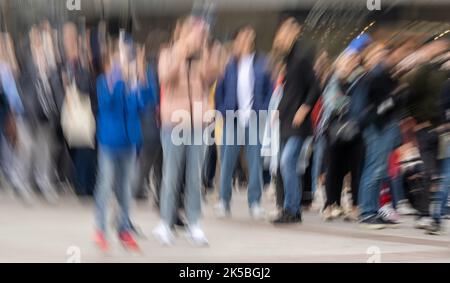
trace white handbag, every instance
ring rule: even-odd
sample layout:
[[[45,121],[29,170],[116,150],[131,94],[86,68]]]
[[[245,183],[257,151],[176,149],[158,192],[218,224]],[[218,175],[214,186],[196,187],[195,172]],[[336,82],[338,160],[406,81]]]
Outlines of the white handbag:
[[[92,112],[90,99],[88,95],[80,94],[74,81],[66,90],[66,94],[61,111],[61,125],[64,136],[69,146],[74,148],[81,147],[95,148],[95,139],[96,123],[95,118]]]

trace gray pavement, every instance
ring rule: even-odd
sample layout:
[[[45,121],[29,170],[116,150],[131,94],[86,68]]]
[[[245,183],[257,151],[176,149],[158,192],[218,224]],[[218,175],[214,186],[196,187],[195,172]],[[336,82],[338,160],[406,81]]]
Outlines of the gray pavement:
[[[151,237],[151,231],[158,222],[157,210],[148,201],[133,205],[132,215],[135,222],[143,232],[145,237],[139,240],[142,250],[142,254],[134,254],[123,250],[111,228],[109,236],[111,240],[111,251],[106,254],[99,252],[91,241],[94,230],[93,219],[93,206],[91,200],[79,200],[72,196],[63,196],[57,205],[48,205],[38,199],[32,206],[26,206],[6,191],[0,189],[0,262],[65,262],[74,260],[79,250],[80,262],[365,262],[370,261],[393,262],[450,262],[450,234],[439,236],[425,235],[423,231],[412,228],[413,217],[403,217],[404,222],[399,228],[376,231],[361,230],[355,223],[347,223],[339,220],[329,223],[322,222],[317,212],[305,212],[303,224],[279,227],[275,227],[267,221],[253,221],[248,214],[245,193],[234,193],[231,219],[221,220],[215,218],[213,212],[213,200],[203,205],[203,226],[211,246],[201,248],[191,246],[185,238],[183,231],[178,231],[175,245],[170,247],[162,247]],[[263,203],[268,211],[273,208],[273,199],[265,196]],[[450,223],[446,223],[447,232]]]

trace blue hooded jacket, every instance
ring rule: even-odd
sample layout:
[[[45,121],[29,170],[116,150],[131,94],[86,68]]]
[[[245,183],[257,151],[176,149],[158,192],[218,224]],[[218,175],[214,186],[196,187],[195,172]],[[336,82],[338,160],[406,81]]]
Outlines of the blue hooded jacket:
[[[144,111],[149,103],[153,103],[154,98],[153,87],[149,86],[138,86],[135,90],[130,90],[123,80],[118,80],[114,85],[112,93],[111,92],[105,75],[100,75],[97,81],[98,111],[97,122],[97,138],[100,145],[109,147],[115,149],[119,149],[132,146],[140,146],[142,143],[142,134],[140,117],[142,111]]]

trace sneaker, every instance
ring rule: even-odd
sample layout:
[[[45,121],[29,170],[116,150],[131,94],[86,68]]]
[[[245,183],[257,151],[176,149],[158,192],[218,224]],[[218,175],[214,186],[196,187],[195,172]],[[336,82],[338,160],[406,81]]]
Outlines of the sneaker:
[[[216,217],[221,218],[226,218],[231,216],[231,212],[230,211],[229,206],[228,206],[222,201],[219,202],[219,203],[215,205],[214,209],[215,211]]]
[[[268,188],[264,191],[265,197],[265,199],[271,200],[275,201],[276,199],[276,187],[275,185],[271,183],[271,184],[266,187]]]
[[[134,251],[140,251],[140,249],[136,241],[130,232],[126,231],[124,231],[119,233],[119,239],[124,247],[129,250]]]
[[[174,241],[174,237],[172,232],[167,224],[161,222],[152,232],[153,235],[160,244],[165,245],[172,245]]]
[[[302,217],[300,212],[294,215],[289,213],[285,211],[283,211],[279,217],[271,222],[274,224],[282,224],[301,223],[302,221]]]
[[[393,220],[388,219],[384,219],[384,218],[380,216],[380,220],[386,225],[386,228],[395,228],[399,227],[400,224],[401,223]]]
[[[109,250],[109,245],[107,241],[103,232],[99,231],[97,231],[94,236],[94,242],[100,250],[104,251],[105,252]]]
[[[343,211],[342,207],[339,206],[335,204],[334,203],[331,207],[331,214],[332,218],[336,218],[340,217],[343,213]]]
[[[386,228],[386,223],[377,215],[372,215],[361,220],[359,224],[360,227],[363,228],[373,230],[378,230]]]
[[[323,209],[322,214],[322,219],[325,221],[331,221],[333,219],[332,214],[332,207],[333,206],[329,205],[327,207]]]
[[[344,221],[346,221],[353,222],[358,220],[359,214],[359,210],[357,206],[352,206],[352,207],[344,212]]]
[[[411,206],[407,200],[400,200],[397,205],[396,212],[401,215],[412,215],[417,214],[417,211],[413,208]]]
[[[265,214],[265,212],[263,208],[257,203],[255,203],[251,205],[250,210],[250,214],[252,218],[257,219],[263,219]]]
[[[274,210],[268,213],[267,218],[270,221],[272,221],[280,217],[281,213],[282,213],[282,209],[278,208],[275,208]]]
[[[323,207],[325,203],[324,190],[323,186],[319,186],[319,187],[315,192],[313,196],[313,202],[312,200],[311,210],[319,212]]]
[[[428,217],[420,217],[416,219],[414,223],[414,228],[419,229],[426,229],[431,225],[432,221],[432,219]]]
[[[207,246],[210,244],[209,243],[204,233],[201,228],[197,225],[193,225],[189,227],[187,233],[188,238],[191,243],[197,246]]]
[[[390,204],[386,204],[379,209],[378,213],[381,218],[381,220],[385,222],[385,224],[389,225],[391,227],[400,224],[400,217],[392,207]]]
[[[426,234],[433,235],[441,235],[443,231],[443,230],[440,223],[436,221],[432,221],[429,226],[425,228],[426,232]]]

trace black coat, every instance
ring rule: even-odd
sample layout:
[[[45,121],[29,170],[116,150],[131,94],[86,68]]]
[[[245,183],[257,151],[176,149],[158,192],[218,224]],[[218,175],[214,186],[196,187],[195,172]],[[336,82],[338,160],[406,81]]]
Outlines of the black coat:
[[[312,127],[310,117],[309,113],[303,123],[297,128],[292,127],[292,122],[297,111],[301,105],[306,104],[312,108],[320,96],[320,87],[313,68],[314,56],[314,48],[306,42],[298,41],[294,45],[290,53],[286,59],[286,75],[285,80],[284,93],[278,108],[280,120],[280,136],[283,141],[292,136],[306,137],[312,135]]]
[[[19,85],[20,89],[19,91],[25,110],[25,114],[29,119],[30,121],[37,120],[41,121],[49,119],[44,113],[40,102],[38,96],[37,83],[39,78],[37,69],[34,64],[30,53],[28,55],[24,65],[22,66],[22,70],[19,79]],[[54,114],[54,121],[58,118],[64,97],[64,89],[59,71],[55,69],[48,74],[48,82],[51,89],[51,94],[55,103],[57,108]]]

